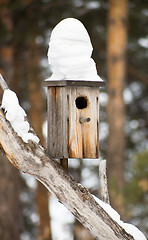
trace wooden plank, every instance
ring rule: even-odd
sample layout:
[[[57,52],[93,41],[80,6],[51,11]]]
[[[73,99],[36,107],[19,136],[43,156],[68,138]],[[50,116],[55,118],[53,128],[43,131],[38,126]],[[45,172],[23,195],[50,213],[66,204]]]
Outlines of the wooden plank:
[[[55,156],[55,151],[56,145],[55,147],[56,135],[56,113],[55,109],[56,101],[56,88],[54,87],[52,88],[48,88],[48,100],[47,105],[48,109],[47,111],[48,127],[48,135],[47,144],[48,154],[53,157],[55,157],[54,154]]]
[[[63,147],[62,151],[63,157],[63,158],[67,158],[69,157],[68,152],[68,147],[69,131],[69,95],[67,91],[67,87],[61,88],[62,87],[58,87],[61,89],[62,93],[62,112],[61,116],[62,124],[62,131],[63,139],[61,139],[61,143]]]
[[[64,148],[66,143],[63,141],[66,141],[65,137],[65,133],[63,131],[64,127],[63,126],[63,116],[64,110],[63,112],[64,107],[63,98],[63,88],[57,87],[49,87],[48,90],[48,134],[48,154],[55,158],[62,158],[64,157],[63,152],[63,148]]]
[[[104,87],[106,84],[106,82],[102,81],[98,81],[82,80],[59,80],[61,81],[57,80],[51,80],[53,81],[48,80],[50,81],[45,80],[44,82],[44,86],[48,87],[51,86],[57,86],[62,87],[69,86],[74,87],[81,86],[96,87]]]
[[[69,103],[70,101],[70,107],[69,111],[70,119],[69,142],[69,157],[76,158],[98,158],[99,156],[99,131],[98,127],[99,119],[99,111],[98,107],[99,103],[98,99],[99,95],[99,88],[95,89],[94,88],[82,87],[78,87],[74,88],[69,88],[70,90],[70,95],[69,93],[70,98]],[[82,109],[78,109],[76,106],[75,100],[79,97],[80,97],[83,96],[87,99],[87,107]],[[79,120],[82,119],[82,122]]]
[[[99,151],[96,152],[96,147],[98,150],[98,135],[99,135],[97,127],[98,115],[98,111],[96,111],[97,107],[96,104],[97,104],[96,100],[96,96],[100,95],[99,94],[99,89],[85,88],[84,87],[83,92],[81,89],[81,94],[85,96],[87,96],[88,106],[84,109],[80,110],[80,117],[86,119],[90,119],[90,121],[87,121],[81,124],[82,131],[83,147],[83,158],[97,158],[99,157],[98,154]]]
[[[63,110],[62,112],[63,108],[63,89],[59,87],[56,87],[56,107],[55,105],[56,111],[56,132],[57,130],[56,135],[56,149],[55,156],[58,157],[63,157],[63,146],[64,148],[63,140],[65,136],[63,136]]]
[[[48,151],[49,155],[55,158],[63,159],[68,158],[68,143],[69,127],[68,120],[69,122],[68,114],[69,116],[68,109],[68,100],[67,88],[59,87],[49,87],[48,90]]]
[[[59,158],[99,158],[99,88],[85,87],[72,87],[49,87],[48,94],[48,149],[49,153],[52,157]],[[86,99],[87,104],[86,108],[79,109],[76,104],[76,99],[80,97]]]
[[[79,115],[75,104],[75,100],[77,96],[77,89],[76,87],[74,88],[69,87],[68,90],[69,88],[69,157],[72,158],[82,158],[82,131],[81,127],[79,123]]]

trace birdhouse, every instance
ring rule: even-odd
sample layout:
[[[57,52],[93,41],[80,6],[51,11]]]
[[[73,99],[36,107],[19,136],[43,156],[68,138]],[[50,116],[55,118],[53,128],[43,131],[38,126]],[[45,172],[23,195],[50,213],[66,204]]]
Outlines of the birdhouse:
[[[45,81],[45,85],[47,86],[48,90],[48,102],[47,107],[48,117],[48,154],[54,158],[99,158],[99,87],[105,86],[105,82],[101,81],[91,81],[63,80],[61,81]]]

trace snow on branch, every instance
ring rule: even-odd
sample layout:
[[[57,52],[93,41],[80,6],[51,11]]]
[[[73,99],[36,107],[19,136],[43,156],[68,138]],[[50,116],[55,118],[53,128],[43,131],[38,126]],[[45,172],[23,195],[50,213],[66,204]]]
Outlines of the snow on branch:
[[[0,113],[0,143],[1,147],[5,153],[10,162],[19,169],[24,172],[32,175],[38,180],[50,191],[55,194],[59,201],[65,205],[70,211],[86,228],[90,230],[93,235],[99,240],[135,240],[146,240],[143,234],[136,228],[137,233],[134,226],[134,232],[136,232],[136,235],[130,235],[121,225],[116,219],[111,217],[112,208],[107,203],[105,206],[100,203],[104,203],[98,199],[93,197],[86,188],[83,187],[79,184],[69,175],[65,173],[60,164],[46,154],[46,151],[36,142],[32,140],[28,140],[28,143],[25,143],[18,135],[11,126],[9,122],[6,118],[1,108]],[[119,215],[118,218],[119,221]]]
[[[12,91],[9,89],[2,76],[0,74],[0,81],[2,88],[4,91],[1,108],[3,109],[6,114],[6,118],[10,123],[15,132],[21,137],[24,142],[28,143],[28,140],[32,140],[38,143],[39,142],[39,138],[34,134],[31,132],[30,131],[30,125],[26,119],[27,114],[25,112],[23,108],[19,105],[19,101],[16,94]]]

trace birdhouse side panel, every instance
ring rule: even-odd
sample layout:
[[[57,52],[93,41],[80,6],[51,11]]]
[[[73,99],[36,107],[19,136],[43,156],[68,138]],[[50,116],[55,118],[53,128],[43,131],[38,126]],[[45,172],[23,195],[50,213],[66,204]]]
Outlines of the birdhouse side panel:
[[[66,131],[67,132],[66,128],[67,118],[67,108],[65,104],[65,92],[63,87],[49,87],[48,90],[48,151],[49,155],[50,155],[55,158],[59,158],[68,157],[67,152],[67,134],[65,135]]]

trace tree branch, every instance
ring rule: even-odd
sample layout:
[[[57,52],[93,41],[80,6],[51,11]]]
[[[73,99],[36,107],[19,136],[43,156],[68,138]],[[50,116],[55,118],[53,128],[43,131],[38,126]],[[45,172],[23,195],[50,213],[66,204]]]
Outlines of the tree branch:
[[[135,239],[125,231],[118,223],[114,221],[100,205],[95,200],[88,190],[83,187],[79,184],[70,176],[63,170],[59,163],[47,155],[45,150],[38,144],[30,140],[28,143],[24,143],[22,139],[15,133],[10,124],[6,119],[2,110],[0,110],[0,144],[7,157],[12,164],[20,170],[33,176],[38,180],[50,191],[56,195],[60,202],[64,204],[75,217],[99,240],[122,240],[120,239],[129,240]]]
[[[104,201],[106,203],[110,204],[109,198],[108,187],[107,181],[106,170],[106,160],[102,160],[101,162],[100,160],[99,169],[99,175],[100,191],[102,201]]]
[[[133,240],[133,237],[126,233],[124,229],[115,222],[94,199],[88,190],[79,185],[71,176],[67,175],[60,165],[53,159],[49,158],[46,154],[44,149],[36,143],[31,141],[27,144],[22,141],[13,130],[8,122],[5,117],[2,111],[0,111],[0,142],[1,146],[10,162],[16,167],[22,171],[29,174],[33,176],[37,179],[44,184],[47,189],[56,195],[60,202],[64,204],[83,225],[90,230],[95,237],[100,240],[108,239],[113,240],[122,239],[129,240]]]

